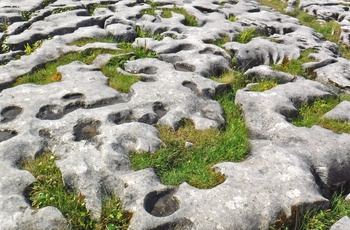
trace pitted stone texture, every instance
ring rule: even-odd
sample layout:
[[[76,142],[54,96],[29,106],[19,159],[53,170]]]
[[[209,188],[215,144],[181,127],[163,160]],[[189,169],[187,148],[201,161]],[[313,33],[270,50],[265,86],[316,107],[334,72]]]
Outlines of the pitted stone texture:
[[[96,4],[105,3],[99,0],[89,1],[57,0],[42,9],[36,8],[36,1],[27,1],[34,16],[26,22],[20,22],[18,9],[8,14],[12,24],[1,36],[4,43],[13,45],[10,49],[21,49],[27,43],[31,44],[38,39],[55,36],[29,55],[24,55],[17,61],[11,53],[3,55],[13,60],[0,68],[1,93],[0,98],[0,229],[67,229],[67,222],[56,208],[47,207],[34,212],[23,195],[35,178],[28,172],[17,168],[19,163],[33,158],[50,149],[59,157],[56,162],[62,172],[64,182],[70,188],[83,194],[88,208],[96,220],[100,217],[102,197],[116,193],[122,200],[124,209],[133,213],[130,229],[266,229],[281,215],[292,217],[292,210],[325,206],[334,188],[349,181],[349,134],[336,134],[320,127],[298,128],[288,122],[298,115],[298,108],[302,105],[334,94],[326,86],[260,65],[281,63],[285,59],[296,59],[305,49],[314,48],[316,53],[309,55],[318,62],[309,64],[321,82],[336,82],[332,87],[349,88],[347,69],[349,61],[341,57],[336,44],[323,40],[322,36],[311,29],[301,25],[297,20],[260,6],[257,0],[223,1],[206,1],[158,0],[160,7],[181,7],[196,17],[199,27],[185,25],[183,15],[174,13],[172,18],[161,18],[162,9],[156,11],[156,16],[142,15],[140,11],[152,7],[147,3],[134,0],[108,1],[107,8],[95,9],[91,16],[88,11]],[[198,129],[219,128],[224,124],[223,109],[210,98],[228,89],[227,85],[214,82],[208,78],[230,69],[233,57],[240,68],[256,67],[246,72],[248,77],[268,78],[273,75],[286,83],[264,92],[250,92],[248,87],[237,92],[236,102],[242,109],[251,134],[251,152],[249,158],[240,163],[222,162],[212,167],[225,176],[226,181],[212,189],[197,189],[185,183],[177,187],[163,185],[152,168],[133,172],[128,158],[131,151],[154,152],[163,145],[153,124],[167,125],[177,129],[182,118],[190,118]],[[132,45],[155,51],[160,57],[128,61],[120,72],[140,75],[144,80],[132,85],[129,95],[120,93],[108,87],[108,80],[99,69],[113,56],[108,54],[100,56],[90,66],[76,61],[58,68],[62,81],[43,86],[28,84],[11,88],[12,82],[18,77],[31,71],[70,52],[79,52],[90,48],[119,49],[117,44],[93,43],[80,48],[69,44],[82,38],[99,38],[112,35],[117,39],[134,41],[136,26],[152,34],[159,33],[166,37],[160,41],[149,38],[136,38]],[[254,28],[266,38],[255,38],[245,45],[235,42],[239,34],[249,28]],[[224,45],[232,54],[211,43],[222,38],[228,42]],[[339,67],[337,81],[331,80],[334,70]],[[58,12],[63,7],[72,7],[66,12]],[[235,23],[228,20],[230,16],[236,17]],[[336,108],[329,113],[341,114]]]

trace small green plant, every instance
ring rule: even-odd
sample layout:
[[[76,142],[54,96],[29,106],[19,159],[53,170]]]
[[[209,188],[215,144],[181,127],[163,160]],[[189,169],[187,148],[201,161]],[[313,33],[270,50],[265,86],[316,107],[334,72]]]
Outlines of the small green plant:
[[[26,54],[29,55],[32,53],[32,46],[31,48],[30,44],[26,43],[28,44],[24,45],[25,51]]]
[[[91,219],[90,212],[87,210],[83,195],[73,193],[66,188],[62,180],[62,175],[55,163],[57,156],[49,152],[47,152],[34,160],[25,162],[21,166],[21,168],[28,171],[33,174],[36,179],[32,186],[31,190],[28,195],[32,206],[37,209],[38,209],[48,206],[53,206],[58,208],[66,218],[73,229],[127,229],[132,214],[123,211],[119,199],[115,196],[113,196],[104,200],[103,205],[100,222],[97,222]]]
[[[28,21],[32,16],[32,12],[28,11],[23,11],[19,12],[21,13],[21,19],[24,21]]]
[[[221,47],[223,45],[228,42],[231,42],[231,37],[229,36],[223,35],[222,37],[214,41],[213,44],[214,44]]]
[[[260,81],[260,82],[249,87],[249,90],[253,91],[262,92],[270,89],[278,85],[277,81],[275,80],[264,80]]]
[[[256,29],[254,28],[249,28],[251,29],[247,29],[243,31],[236,37],[236,41],[240,43],[247,43],[251,41],[254,37],[258,37],[259,35],[256,31]]]
[[[303,105],[299,110],[299,116],[293,120],[293,124],[297,126],[301,126],[310,127],[314,125],[319,125],[323,127],[331,130],[337,133],[350,133],[350,123],[338,121],[339,120],[323,118],[322,116],[326,113],[332,109],[342,101],[346,100],[350,100],[350,95],[344,95],[339,98],[337,97],[333,97],[325,99],[318,99],[313,103],[309,105],[307,104]]]
[[[220,95],[216,98],[224,108],[226,120],[226,124],[220,131],[215,129],[203,130],[195,130],[193,123],[189,120],[182,120],[182,126],[176,131],[169,127],[157,126],[160,131],[160,137],[167,146],[160,149],[155,153],[132,153],[130,157],[133,168],[137,170],[144,168],[151,167],[155,168],[156,172],[160,177],[163,183],[168,184],[177,185],[185,181],[198,188],[210,188],[223,182],[224,178],[218,173],[213,172],[211,168],[214,164],[225,161],[239,161],[245,158],[249,150],[248,131],[245,125],[244,120],[238,107],[234,104],[235,90]],[[232,83],[233,88],[241,87],[243,80],[234,78],[239,75],[231,73],[230,77],[228,72],[223,78],[217,78]],[[194,146],[187,148],[184,146],[186,141],[192,142]]]
[[[238,20],[239,19],[235,16],[234,15],[230,15],[228,19],[230,22],[234,22]]]

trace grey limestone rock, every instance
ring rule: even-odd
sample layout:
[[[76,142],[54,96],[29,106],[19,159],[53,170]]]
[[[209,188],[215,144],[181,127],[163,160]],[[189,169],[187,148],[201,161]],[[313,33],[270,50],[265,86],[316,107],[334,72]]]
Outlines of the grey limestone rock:
[[[103,198],[112,194],[120,196],[124,210],[134,213],[128,229],[266,229],[281,216],[292,219],[295,211],[326,207],[333,191],[350,180],[349,134],[338,134],[318,126],[308,128],[294,126],[291,122],[298,114],[298,108],[319,98],[326,98],[349,89],[349,60],[341,57],[336,44],[325,40],[322,35],[300,24],[295,18],[275,12],[270,8],[261,6],[257,0],[218,1],[214,0],[156,0],[159,6],[153,15],[142,14],[143,10],[152,8],[149,2],[134,0],[106,1],[95,0],[91,1],[53,0],[46,5],[37,0],[20,2],[0,1],[0,18],[9,21],[7,31],[1,31],[1,59],[4,65],[0,69],[0,229],[70,229],[65,218],[56,207],[47,207],[35,211],[25,196],[35,179],[29,172],[18,168],[21,162],[34,159],[49,149],[58,156],[56,163],[61,171],[65,185],[85,197],[86,206],[96,221],[100,217]],[[167,125],[176,130],[183,118],[191,119],[197,129],[221,128],[225,123],[223,109],[213,97],[231,88],[226,84],[214,82],[210,78],[232,69],[233,65],[246,71],[246,78],[266,79],[277,78],[282,84],[263,92],[251,92],[248,85],[236,92],[235,102],[242,110],[246,124],[249,129],[251,150],[248,158],[241,162],[218,162],[211,168],[225,176],[225,181],[212,189],[198,189],[185,182],[178,186],[163,185],[153,169],[133,170],[128,157],[132,151],[152,154],[164,145],[154,124]],[[65,54],[98,48],[109,50],[121,50],[120,40],[132,42],[132,46],[155,52],[158,57],[130,60],[117,69],[121,73],[140,76],[142,80],[132,85],[129,93],[122,93],[108,86],[109,80],[100,70],[114,56],[110,53],[98,56],[91,65],[76,61],[58,67],[57,71],[62,77],[62,81],[44,85],[25,84],[13,87],[12,83],[20,76],[34,71],[49,62],[57,60]],[[314,49],[304,68],[313,70],[317,76],[315,81],[272,69],[268,65],[296,59],[307,49]],[[310,13],[314,12],[323,19],[347,20],[346,6],[336,14],[339,4],[334,1],[304,1],[299,4],[301,8]],[[173,12],[171,18],[162,17],[163,9],[175,6],[184,9],[196,18],[198,26],[187,25],[184,14]],[[349,122],[349,102],[343,102],[324,116]],[[113,35],[115,43],[89,43],[81,47],[71,44],[82,38],[101,38]],[[261,35],[244,44],[237,41],[241,33],[253,27]],[[28,55],[24,55],[24,44],[33,45],[38,39],[44,39],[42,45]],[[147,34],[158,34],[159,40],[149,37],[138,37],[137,27]],[[21,11],[33,12],[29,19],[21,19]],[[294,2],[288,1],[291,8]]]
[[[243,74],[248,76],[248,78],[252,79],[271,80],[275,79],[276,80],[279,82],[284,83],[292,81],[296,79],[296,76],[295,76],[291,74],[280,71],[273,70],[272,67],[264,65],[260,65],[252,68],[246,71],[246,72]]]
[[[350,122],[350,102],[348,101],[344,101],[340,103],[335,107],[335,108],[328,112],[324,115],[325,118],[329,118],[334,119],[345,122]]]
[[[350,228],[350,218],[346,216],[343,217],[334,224],[332,226],[330,229],[333,230],[346,230]]]

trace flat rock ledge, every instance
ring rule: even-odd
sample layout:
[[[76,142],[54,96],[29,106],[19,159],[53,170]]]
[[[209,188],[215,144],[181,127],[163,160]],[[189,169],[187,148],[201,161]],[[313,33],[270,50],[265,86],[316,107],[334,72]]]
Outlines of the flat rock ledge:
[[[121,198],[124,210],[134,213],[128,229],[267,229],[280,217],[291,218],[297,211],[318,207],[327,207],[331,193],[337,188],[350,180],[350,134],[338,134],[318,126],[308,128],[295,126],[289,122],[298,114],[298,108],[319,98],[326,98],[341,92],[350,92],[350,62],[339,54],[337,45],[327,40],[310,28],[303,26],[295,19],[262,6],[255,0],[226,1],[222,0],[154,0],[162,7],[179,6],[197,18],[198,27],[185,25],[183,15],[174,13],[172,18],[162,18],[159,11],[156,16],[142,15],[140,11],[152,7],[144,1],[134,0],[108,1],[107,6],[93,10],[93,6],[106,3],[98,0],[52,0],[46,5],[40,0],[13,1],[1,0],[0,5],[0,35],[2,46],[0,73],[0,229],[70,229],[60,210],[52,206],[36,210],[27,202],[24,192],[36,180],[28,171],[19,169],[19,163],[32,159],[49,149],[59,156],[56,163],[61,170],[65,184],[85,196],[87,207],[95,218],[100,216],[102,199],[106,194],[116,194]],[[234,57],[238,69],[247,70],[246,77],[266,79],[277,78],[283,83],[265,92],[251,92],[248,87],[237,91],[235,103],[241,107],[250,135],[251,153],[243,162],[221,162],[212,167],[225,176],[225,181],[212,189],[198,189],[186,183],[176,187],[163,185],[152,168],[135,171],[130,167],[129,156],[131,151],[146,151],[151,154],[164,145],[158,137],[158,131],[152,124],[167,125],[177,129],[181,120],[187,118],[193,121],[197,129],[220,128],[225,122],[222,107],[212,97],[225,90],[227,85],[212,81],[209,77],[216,76],[232,68],[231,61]],[[108,86],[108,79],[99,68],[110,59],[111,55],[98,56],[91,66],[78,61],[58,67],[62,81],[44,85],[25,84],[13,87],[12,83],[19,77],[69,53],[82,51],[90,48],[119,49],[119,44],[93,43],[80,47],[70,44],[82,38],[101,38],[112,35],[119,40],[133,41],[133,46],[145,47],[159,54],[159,58],[146,58],[125,62],[124,73],[141,75],[146,80],[135,83],[128,94],[119,92]],[[282,63],[285,58],[296,59],[307,49],[314,49],[313,61],[304,65],[305,69],[312,69],[317,75],[315,81],[271,69],[268,65]],[[334,19],[339,7],[347,11],[344,5],[333,8],[333,1],[328,0],[326,4],[317,4],[312,1],[301,1],[302,8]],[[345,101],[324,116],[349,121],[349,103]],[[252,27],[265,36],[253,38],[247,45],[234,41],[240,33]],[[166,37],[161,40],[137,37],[137,27],[151,34],[161,34]],[[24,49],[38,40],[43,40],[43,44],[26,56]],[[342,219],[331,229],[349,229],[349,219]],[[212,43],[223,37],[230,38],[221,48]],[[337,17],[348,18],[342,10]],[[236,20],[228,20],[233,15]]]

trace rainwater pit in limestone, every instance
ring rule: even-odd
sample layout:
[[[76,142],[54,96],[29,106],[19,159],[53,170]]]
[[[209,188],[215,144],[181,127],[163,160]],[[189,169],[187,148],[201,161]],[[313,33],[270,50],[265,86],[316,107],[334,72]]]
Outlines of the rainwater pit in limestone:
[[[144,207],[147,212],[154,216],[159,217],[163,217],[168,216],[176,212],[180,207],[180,205],[178,199],[172,195],[176,192],[176,189],[174,189],[170,188],[170,189],[159,191],[154,191],[148,194],[145,198]]]
[[[89,119],[85,119],[87,120],[80,120],[79,119],[78,124],[73,127],[73,134],[75,137],[74,141],[78,141],[85,140],[89,141],[93,139],[96,136],[100,134],[99,131],[99,127],[101,126],[101,122],[97,120]]]
[[[4,108],[1,112],[2,120],[1,118],[1,123],[6,123],[11,121],[17,118],[18,115],[22,113],[22,108],[15,106],[11,106]]]

